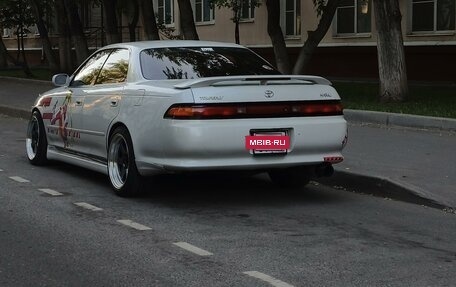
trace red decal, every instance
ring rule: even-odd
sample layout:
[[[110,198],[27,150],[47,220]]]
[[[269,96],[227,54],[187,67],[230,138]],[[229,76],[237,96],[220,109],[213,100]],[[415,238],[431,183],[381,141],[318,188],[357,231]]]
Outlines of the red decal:
[[[52,102],[52,97],[44,97],[40,99],[37,105],[40,106],[41,106],[45,107],[50,106],[51,100]]]
[[[245,136],[245,146],[247,150],[285,150],[290,148],[290,136],[279,136],[259,135],[254,136]]]
[[[43,119],[50,119],[48,120],[52,119],[53,115],[53,113],[43,113],[42,118]]]

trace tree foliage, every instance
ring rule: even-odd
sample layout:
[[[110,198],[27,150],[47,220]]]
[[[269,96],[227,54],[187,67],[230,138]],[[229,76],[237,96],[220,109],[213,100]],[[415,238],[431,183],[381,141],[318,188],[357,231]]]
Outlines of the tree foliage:
[[[24,28],[31,26],[35,23],[35,19],[33,15],[31,7],[27,1],[22,0],[16,1],[18,0],[0,0],[0,18],[3,28],[17,29],[19,27],[25,27]]]
[[[20,54],[22,57],[22,61],[20,64],[23,68],[26,75],[30,77],[33,76],[28,66],[26,57],[25,55],[24,38],[25,33],[29,33],[28,27],[32,26],[35,22],[31,6],[26,1],[20,0],[0,0],[0,18],[2,27],[7,28],[14,30],[18,41],[17,42],[17,62],[19,62]]]

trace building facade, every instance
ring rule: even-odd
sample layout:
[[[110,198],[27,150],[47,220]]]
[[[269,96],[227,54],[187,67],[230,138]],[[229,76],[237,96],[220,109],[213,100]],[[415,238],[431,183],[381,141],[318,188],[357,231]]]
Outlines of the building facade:
[[[409,80],[456,82],[455,72],[456,60],[456,29],[455,25],[456,13],[456,0],[399,0],[402,16],[402,27]],[[317,74],[332,78],[378,79],[376,43],[377,39],[372,0],[341,0],[330,28],[320,44],[310,64],[310,73]],[[307,32],[316,29],[319,20],[312,0],[281,0],[281,25],[292,63],[296,58],[307,37]],[[195,22],[200,39],[217,41],[234,42],[234,33],[233,12],[227,8],[218,9],[211,6],[210,0],[191,0]],[[251,48],[274,63],[271,41],[267,32],[267,9],[263,0],[258,8],[246,5],[241,8],[240,35],[240,43]],[[89,0],[85,0],[85,4],[81,7],[80,14],[87,32],[91,37],[90,45],[95,48],[103,45],[102,27],[103,23],[101,8]],[[153,0],[156,14],[160,22],[177,36],[181,33],[177,0]],[[26,43],[28,49],[40,49],[37,32],[30,34]],[[3,40],[9,49],[14,49],[17,45],[15,38],[8,36],[8,31],[4,30]],[[127,29],[122,29],[124,42],[129,40]],[[138,39],[142,39],[141,23],[138,23]],[[127,21],[123,15],[120,26]]]

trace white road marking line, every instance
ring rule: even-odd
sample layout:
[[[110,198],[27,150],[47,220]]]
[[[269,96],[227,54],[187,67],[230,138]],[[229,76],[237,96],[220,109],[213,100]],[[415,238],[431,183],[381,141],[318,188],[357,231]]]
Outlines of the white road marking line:
[[[151,228],[146,226],[132,221],[130,220],[117,220],[117,222],[118,222],[125,225],[141,231],[149,230],[153,229]]]
[[[173,244],[181,248],[198,255],[203,256],[210,256],[214,254],[212,253],[197,247],[185,242],[177,242]]]
[[[75,202],[74,204],[80,207],[93,211],[102,211],[103,209],[93,205],[83,202]]]
[[[37,189],[40,191],[53,196],[62,196],[63,194],[54,190],[45,188],[43,189]]]
[[[0,172],[3,172],[3,169],[0,169]]]
[[[272,285],[272,286],[279,287],[294,287],[294,286],[282,281],[263,273],[256,271],[248,271],[246,272],[242,272],[245,274],[252,277],[259,279]]]
[[[21,177],[17,176],[13,176],[9,177],[9,178],[17,182],[21,183],[25,183],[30,182],[30,181]]]

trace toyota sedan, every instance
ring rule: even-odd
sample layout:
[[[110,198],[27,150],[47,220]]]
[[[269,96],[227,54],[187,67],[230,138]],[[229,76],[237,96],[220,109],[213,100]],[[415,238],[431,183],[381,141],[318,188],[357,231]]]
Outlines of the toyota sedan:
[[[332,175],[332,165],[343,160],[341,152],[347,140],[347,126],[339,96],[328,80],[316,76],[282,75],[269,63],[247,48],[233,44],[199,41],[149,41],[147,42],[123,43],[107,46],[93,53],[72,75],[58,74],[53,77],[53,83],[58,87],[39,96],[31,111],[26,140],[26,153],[31,164],[42,165],[49,160],[59,160],[107,174],[113,189],[119,196],[132,196],[145,189],[143,178],[159,174],[198,171],[238,171],[267,172],[272,181],[282,186],[292,187],[303,186],[313,177]]]

